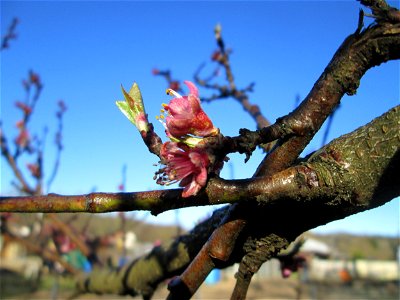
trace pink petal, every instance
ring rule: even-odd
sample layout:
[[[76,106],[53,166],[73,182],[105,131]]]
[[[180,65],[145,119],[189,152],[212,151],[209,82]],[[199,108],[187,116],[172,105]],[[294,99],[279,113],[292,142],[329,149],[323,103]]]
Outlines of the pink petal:
[[[174,116],[177,115],[182,115],[189,114],[191,113],[191,109],[186,96],[185,96],[181,98],[175,98],[170,101],[169,105],[165,106],[165,108],[170,114]]]
[[[209,164],[207,162],[208,160],[207,155],[203,153],[195,152],[197,151],[193,151],[188,154],[188,155],[192,164],[197,167],[206,167],[204,166]]]
[[[160,154],[164,159],[168,159],[168,157],[170,154],[170,152],[174,151],[175,149],[175,152],[178,148],[176,144],[168,141],[163,144],[160,150]]]
[[[188,87],[190,92],[188,93],[193,95],[195,95],[193,96],[199,97],[199,95],[197,87],[190,81],[184,81],[184,82],[187,86]]]
[[[185,197],[189,197],[193,195],[196,195],[197,193],[201,188],[202,187],[195,182],[197,181],[192,180],[192,182],[184,188],[184,191],[182,193],[182,197],[187,198]]]
[[[167,125],[169,134],[173,136],[174,137],[180,137],[186,135],[188,132],[187,127],[182,128],[173,123],[168,123],[167,121]]]
[[[188,128],[190,125],[190,119],[174,118],[176,117],[167,116],[166,120],[167,124],[167,127],[171,126],[181,128],[183,127]]]
[[[206,168],[201,168],[201,172],[198,175],[197,174],[195,179],[198,184],[202,187],[206,185],[207,177],[207,172]]]
[[[195,115],[201,112],[205,113],[204,112],[201,107],[200,104],[200,100],[198,97],[191,94],[187,97],[187,101],[189,104],[191,112],[191,114]]]

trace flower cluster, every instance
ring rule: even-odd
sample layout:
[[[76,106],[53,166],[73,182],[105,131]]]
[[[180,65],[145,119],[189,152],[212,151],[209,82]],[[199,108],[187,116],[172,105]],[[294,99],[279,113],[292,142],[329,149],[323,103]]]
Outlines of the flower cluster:
[[[207,176],[209,172],[218,169],[214,164],[215,159],[207,148],[207,144],[201,141],[206,137],[214,136],[219,134],[219,129],[215,127],[212,122],[201,107],[198,90],[192,82],[186,81],[184,83],[189,87],[189,94],[186,96],[181,96],[172,88],[167,89],[167,94],[174,96],[169,104],[163,104],[162,114],[159,119],[165,128],[167,136],[172,140],[165,143],[161,146],[159,155],[163,166],[156,174],[157,183],[161,185],[168,185],[179,182],[179,185],[184,188],[182,196],[185,197],[196,195],[202,187],[206,186]],[[148,121],[140,91],[135,82],[128,93],[122,88],[125,101],[117,101],[116,104],[122,112],[138,129],[141,133],[143,137],[154,129]],[[152,73],[157,74],[161,71],[154,69]],[[179,89],[179,84],[174,87]]]
[[[189,94],[186,96],[182,96],[172,89],[167,89],[167,94],[175,96],[168,104],[163,104],[163,112],[167,113],[166,118],[162,114],[161,119],[166,119],[163,123],[167,135],[172,141],[164,143],[160,152],[160,156],[165,167],[160,169],[156,174],[157,183],[163,185],[168,185],[173,183],[180,182],[180,186],[185,188],[181,196],[188,197],[197,194],[200,189],[205,186],[210,165],[210,158],[205,146],[201,142],[204,137],[214,136],[219,134],[219,130],[213,124],[201,107],[197,88],[192,82],[187,81],[183,82],[189,87]]]

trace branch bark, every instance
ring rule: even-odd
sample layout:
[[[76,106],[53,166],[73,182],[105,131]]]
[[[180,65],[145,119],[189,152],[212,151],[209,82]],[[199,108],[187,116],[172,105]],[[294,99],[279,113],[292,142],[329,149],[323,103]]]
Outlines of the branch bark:
[[[302,104],[288,116],[278,119],[275,124],[255,132],[255,139],[248,145],[268,142],[274,139],[280,138],[272,151],[268,154],[260,165],[255,176],[270,176],[288,168],[297,160],[299,155],[322,125],[326,119],[337,106],[345,93],[351,95],[355,93],[361,78],[368,69],[392,59],[398,59],[400,55],[400,23],[382,19],[376,24],[362,31],[362,23],[363,14],[360,13],[357,30],[345,40]],[[269,234],[252,238],[252,231],[247,224],[249,220],[259,219],[253,217],[259,213],[258,206],[236,204],[227,213],[232,214],[233,218],[227,218],[228,222],[234,222],[238,224],[246,224],[238,226],[237,230],[247,232],[249,239],[249,245],[244,252],[237,278],[237,284],[231,298],[243,299],[252,276],[258,269],[272,254],[268,254],[268,244],[281,245],[277,248],[286,246],[290,240],[286,239],[285,235]],[[225,246],[225,250],[234,249],[236,241],[232,240]],[[246,135],[250,142],[252,133],[248,131]],[[224,230],[225,222],[217,230]],[[265,220],[265,216],[260,216],[260,220]],[[207,251],[206,245],[202,251]],[[196,271],[192,269],[186,272]],[[184,285],[190,285],[183,282]]]
[[[230,149],[240,149],[245,143],[248,149],[278,139],[278,143],[266,157],[252,179],[227,181],[217,178],[211,179],[204,191],[197,196],[183,201],[180,196],[180,190],[111,194],[94,194],[68,197],[57,195],[50,195],[45,198],[33,197],[16,199],[4,197],[0,198],[0,210],[13,211],[18,207],[24,211],[60,210],[98,212],[137,209],[147,209],[156,214],[164,210],[192,205],[205,205],[230,202],[236,204],[220,210],[188,235],[180,237],[170,244],[154,248],[150,254],[133,262],[128,266],[116,271],[93,272],[88,279],[82,279],[78,285],[81,291],[101,293],[139,294],[150,297],[158,283],[171,276],[187,270],[171,285],[170,299],[191,297],[201,283],[192,281],[194,272],[202,273],[202,280],[213,267],[224,267],[240,261],[237,283],[232,298],[244,299],[252,276],[265,261],[275,256],[301,233],[316,226],[382,205],[400,194],[400,177],[398,173],[400,162],[399,146],[400,125],[399,106],[363,127],[328,144],[302,162],[298,162],[299,155],[340,101],[344,94],[354,94],[364,73],[369,69],[386,61],[400,58],[400,24],[397,10],[380,14],[377,23],[362,31],[361,21],[356,31],[346,39],[316,83],[310,93],[298,108],[272,125],[253,132],[243,130],[240,138],[228,140]],[[47,198],[54,200],[46,203]],[[26,202],[34,203],[27,206]]]
[[[400,179],[398,172],[400,165],[400,107],[398,106],[366,125],[333,141],[312,155],[305,161],[293,167],[269,177],[257,178],[247,183],[249,192],[255,201],[248,201],[246,214],[252,212],[252,217],[247,219],[243,231],[236,232],[237,237],[231,240],[227,237],[233,250],[228,254],[212,252],[212,267],[225,267],[241,260],[244,253],[254,253],[246,258],[237,276],[246,276],[249,269],[257,270],[257,260],[264,261],[275,256],[302,232],[323,224],[369,209],[382,205],[400,194]],[[86,279],[82,279],[78,285],[81,291],[97,293],[112,293],[150,296],[161,281],[179,273],[193,261],[201,258],[194,258],[213,231],[227,215],[228,206],[219,210],[208,220],[194,228],[189,234],[178,238],[171,243],[154,248],[151,253],[133,262],[128,266],[113,272],[108,271],[94,272]],[[184,281],[175,281],[173,288],[178,290],[180,299],[188,298],[195,291]],[[214,252],[218,245],[207,249]],[[248,199],[243,194],[242,199]],[[364,158],[371,157],[371,161]]]
[[[102,269],[93,271],[88,277],[81,277],[77,285],[78,290],[82,293],[100,293],[125,294],[134,295],[141,294],[146,299],[151,297],[158,284],[165,280],[179,274],[190,262],[196,255],[201,247],[219,224],[225,212],[224,208],[214,211],[213,217],[198,225],[188,233],[177,238],[175,240],[156,247],[148,254],[119,269],[114,270]]]

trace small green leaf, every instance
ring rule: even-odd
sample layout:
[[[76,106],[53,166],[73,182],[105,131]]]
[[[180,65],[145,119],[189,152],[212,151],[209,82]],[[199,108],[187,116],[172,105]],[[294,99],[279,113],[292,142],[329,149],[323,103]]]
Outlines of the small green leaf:
[[[135,120],[134,114],[132,112],[130,108],[128,103],[125,101],[116,101],[116,104],[123,114],[135,125],[136,125]]]
[[[126,92],[122,85],[121,86],[121,87],[125,100],[129,106],[131,111],[134,111],[132,112],[137,113],[136,106],[135,108],[135,103],[134,99],[136,98],[132,98],[131,95]]]
[[[141,108],[143,108],[143,104],[142,106],[143,101],[141,93],[139,88],[136,82],[134,82],[129,92],[129,96],[133,99],[135,103],[140,104]]]
[[[121,88],[125,101],[116,101],[116,104],[123,114],[137,127],[140,132],[145,131],[146,133],[149,129],[147,117],[145,110],[141,93],[137,84],[134,82],[128,94],[121,84]]]

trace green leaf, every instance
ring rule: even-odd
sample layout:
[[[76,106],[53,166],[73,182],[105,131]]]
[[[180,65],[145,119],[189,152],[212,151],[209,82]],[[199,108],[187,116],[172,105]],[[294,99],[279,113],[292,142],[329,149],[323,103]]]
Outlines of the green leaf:
[[[133,113],[137,113],[137,108],[136,110],[134,98],[130,97],[132,96],[126,92],[122,85],[121,86],[121,87],[125,100],[129,106],[129,107],[132,112]],[[132,90],[133,86],[131,89]]]
[[[121,88],[125,101],[116,101],[116,104],[123,114],[137,127],[139,131],[149,131],[147,116],[145,110],[141,93],[138,85],[134,82],[128,94],[121,84]],[[139,122],[138,119],[139,114],[145,116],[145,121],[143,121],[143,117],[139,118]]]
[[[133,99],[135,103],[139,104],[142,109],[144,108],[143,105],[143,101],[141,93],[139,88],[136,82],[134,82],[129,92],[129,96]]]
[[[134,114],[131,109],[129,105],[126,101],[116,101],[116,104],[123,114],[135,125],[136,125],[135,121],[135,117]]]

